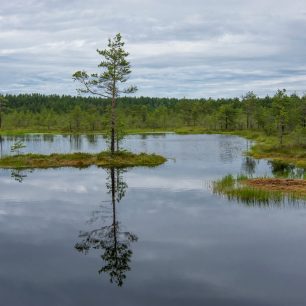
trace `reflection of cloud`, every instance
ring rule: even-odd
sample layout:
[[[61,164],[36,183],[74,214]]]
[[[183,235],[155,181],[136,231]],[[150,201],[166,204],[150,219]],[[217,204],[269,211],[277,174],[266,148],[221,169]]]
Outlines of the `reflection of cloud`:
[[[88,193],[88,188],[87,190],[86,186],[80,185],[72,186],[74,187],[67,185],[57,184],[53,184],[49,189],[51,190],[67,192],[85,193]]]
[[[73,0],[66,3],[62,1],[15,0],[2,3],[0,13],[0,65],[2,73],[0,77],[0,92],[35,92],[75,94],[75,86],[71,79],[71,73],[77,69],[95,69],[98,59],[95,48],[103,48],[108,37],[121,31],[127,41],[127,48],[130,52],[133,66],[133,79],[140,89],[139,95],[168,96],[224,96],[240,95],[249,90],[253,90],[262,95],[273,92],[278,88],[286,87],[290,90],[303,91],[306,77],[305,72],[304,56],[306,49],[304,35],[306,28],[306,1],[293,0],[289,3],[285,0],[256,1],[244,0],[229,1],[193,0],[186,2],[174,0],[164,1],[158,0],[132,1],[116,0],[111,2],[94,0],[87,1]]]
[[[52,199],[55,195],[59,196],[62,200],[73,202],[76,198],[82,194],[85,196],[101,191],[101,187],[104,175],[104,170],[97,171],[93,171],[92,175],[88,175],[85,180],[82,180],[80,171],[76,169],[63,170],[66,174],[66,176],[59,176],[57,170],[50,170],[40,171],[38,170],[30,174],[24,182],[16,186],[16,181],[9,177],[9,172],[7,172],[7,176],[3,176],[5,170],[1,173],[0,180],[0,187],[1,199],[10,201],[45,200]],[[16,188],[18,188],[19,192],[15,192]],[[33,198],[34,193],[36,198],[34,200]]]
[[[64,201],[73,202],[77,200],[79,196],[90,197],[94,194],[99,193],[104,189],[103,182],[105,179],[105,170],[92,168],[88,171],[84,170],[80,171],[76,169],[69,169],[65,171],[65,175],[59,176],[57,170],[52,170],[36,171],[30,174],[22,184],[18,183],[11,178],[9,172],[7,176],[3,176],[4,172],[0,175],[0,187],[1,199],[7,201],[13,201],[20,202],[27,201],[48,200],[57,197]],[[184,177],[165,177],[156,175],[152,172],[147,171],[145,177],[141,174],[133,173],[127,175],[129,186],[131,188],[165,189],[174,191],[189,190],[203,190],[204,186],[203,181],[204,180]],[[15,191],[18,187],[18,192]]]
[[[191,190],[203,190],[203,181],[198,179],[173,177],[170,178],[166,178],[158,176],[146,176],[146,177],[134,175],[131,177],[129,177],[129,188],[138,188],[165,189],[174,191]]]

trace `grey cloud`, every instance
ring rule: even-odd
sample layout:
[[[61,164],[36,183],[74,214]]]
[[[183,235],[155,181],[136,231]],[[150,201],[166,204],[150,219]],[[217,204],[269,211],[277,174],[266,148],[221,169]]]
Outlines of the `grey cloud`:
[[[94,71],[99,61],[95,49],[104,47],[108,38],[118,32],[122,33],[127,42],[126,46],[131,55],[133,74],[131,81],[139,86],[139,95],[187,97],[199,97],[240,96],[250,89],[261,95],[271,94],[279,88],[285,87],[292,91],[303,93],[306,87],[305,60],[306,44],[305,40],[306,26],[306,2],[298,0],[271,0],[267,1],[233,0],[205,0],[173,1],[149,0],[81,1],[77,0],[64,2],[59,0],[46,1],[32,0],[12,0],[2,4],[0,10],[0,92],[34,92],[68,94],[76,94],[71,75],[75,70],[83,69]]]

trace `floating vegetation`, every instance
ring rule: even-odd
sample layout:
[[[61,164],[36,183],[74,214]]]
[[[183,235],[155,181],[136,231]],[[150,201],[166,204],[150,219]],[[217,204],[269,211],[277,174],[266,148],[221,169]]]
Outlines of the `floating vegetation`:
[[[137,154],[125,151],[118,152],[114,154],[110,154],[107,150],[97,154],[81,153],[58,154],[54,153],[49,155],[37,154],[28,154],[7,156],[0,159],[0,168],[4,168],[19,169],[23,168],[27,169],[34,168],[45,168],[68,167],[78,167],[80,168],[95,165],[106,168],[113,167],[123,167],[146,166],[157,166],[162,164],[167,160],[163,156],[152,154],[141,153]]]
[[[248,205],[261,205],[280,204],[288,202],[293,203],[302,201],[306,201],[306,181],[301,179],[266,178],[260,178],[252,179],[242,175],[238,176],[235,179],[232,175],[228,175],[221,179],[213,182],[213,193],[220,195],[225,195],[230,200],[237,200],[238,202],[242,202]]]

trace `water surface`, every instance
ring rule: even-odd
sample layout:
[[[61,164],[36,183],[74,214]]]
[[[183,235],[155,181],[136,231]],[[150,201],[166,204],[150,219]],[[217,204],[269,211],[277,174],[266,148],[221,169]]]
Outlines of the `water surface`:
[[[265,161],[255,161],[242,155],[251,143],[239,137],[216,135],[168,135],[129,136],[123,145],[129,150],[159,153],[169,158],[168,163],[156,168],[134,168],[123,171],[93,167],[82,169],[68,168],[17,172],[9,170],[0,170],[0,292],[3,305],[25,306],[48,305],[247,305],[305,305],[306,257],[306,210],[303,204],[259,207],[250,207],[212,194],[209,182],[227,174],[272,175],[271,165]],[[20,138],[27,144],[26,151],[44,153],[85,151],[98,152],[106,146],[102,136],[62,136],[30,135],[25,137],[4,137],[2,141],[2,155],[9,154],[10,145]]]

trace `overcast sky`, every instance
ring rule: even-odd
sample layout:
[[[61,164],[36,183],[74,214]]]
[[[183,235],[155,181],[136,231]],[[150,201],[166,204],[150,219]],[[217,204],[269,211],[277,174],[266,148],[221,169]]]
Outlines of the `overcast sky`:
[[[259,95],[273,94],[278,88],[286,88],[290,91],[302,94],[306,91],[306,0],[145,0],[66,0],[0,0],[0,93],[41,93],[76,94],[76,85],[70,77],[75,70],[84,70],[95,73],[99,59],[96,49],[105,48],[108,37],[113,37],[117,32],[121,32],[129,53],[133,71],[131,77],[131,82],[139,87],[137,95],[150,96],[183,97],[222,97],[241,96],[248,91],[253,91]]]

